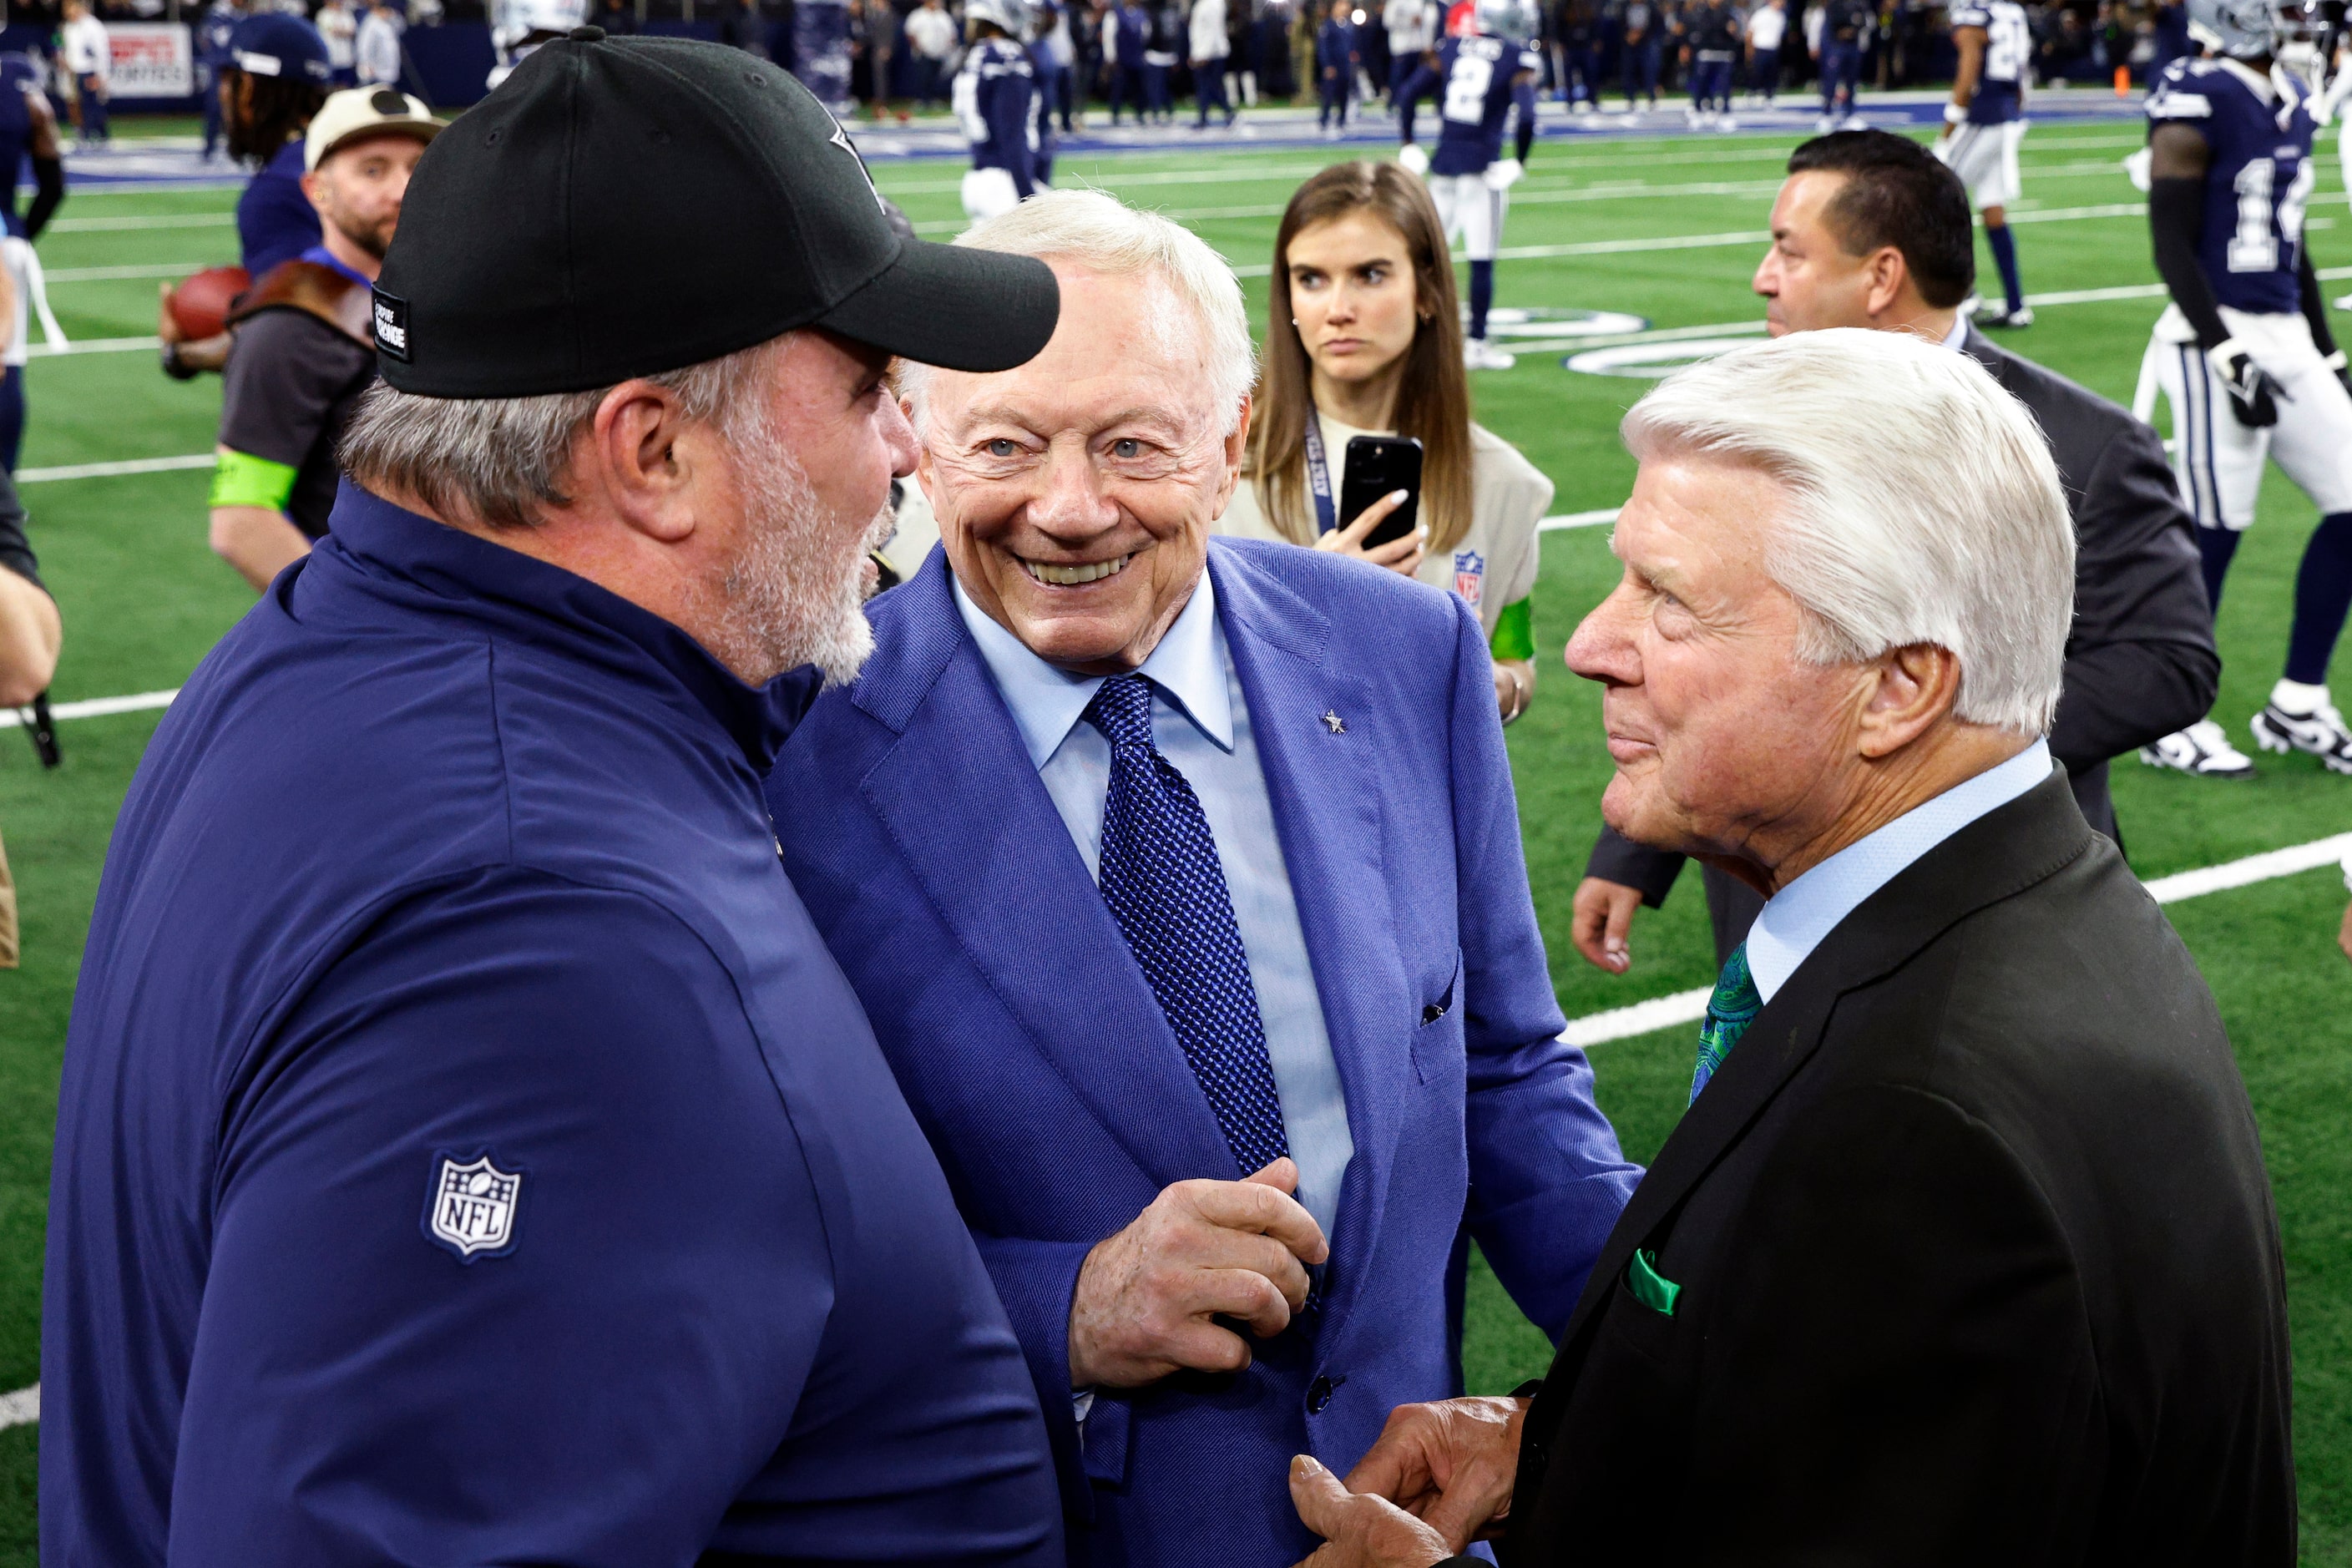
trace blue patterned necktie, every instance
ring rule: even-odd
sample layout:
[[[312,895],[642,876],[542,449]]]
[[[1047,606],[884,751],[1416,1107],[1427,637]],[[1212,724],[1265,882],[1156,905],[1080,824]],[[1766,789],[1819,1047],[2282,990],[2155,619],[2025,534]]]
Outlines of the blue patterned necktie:
[[[1197,795],[1186,779],[1157,750],[1153,741],[1150,686],[1141,676],[1121,676],[1104,682],[1084,714],[1107,737],[1112,755],[1099,858],[1098,887],[1165,1015],[1244,1175],[1289,1152],[1260,1011],[1216,847]]]
[[[1696,1100],[1760,1011],[1763,1001],[1751,975],[1744,942],[1725,963],[1709,1002],[1700,1033],[1700,1047],[1691,1089],[1691,1101]]]

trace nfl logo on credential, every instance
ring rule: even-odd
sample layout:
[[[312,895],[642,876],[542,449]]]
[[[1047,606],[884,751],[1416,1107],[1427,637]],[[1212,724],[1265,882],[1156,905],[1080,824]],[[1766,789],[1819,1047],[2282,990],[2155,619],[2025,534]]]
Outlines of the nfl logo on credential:
[[[1455,591],[1472,609],[1478,608],[1482,600],[1485,563],[1482,555],[1475,551],[1459,552],[1454,556]]]
[[[461,1263],[506,1254],[514,1247],[520,1190],[524,1172],[499,1170],[488,1151],[467,1162],[446,1152],[436,1152],[424,1221],[427,1238],[447,1248]]]

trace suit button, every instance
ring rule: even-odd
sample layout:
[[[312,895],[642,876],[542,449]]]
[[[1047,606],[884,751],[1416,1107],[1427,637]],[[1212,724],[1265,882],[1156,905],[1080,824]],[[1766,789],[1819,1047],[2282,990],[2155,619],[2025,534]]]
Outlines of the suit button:
[[[1307,1394],[1307,1407],[1309,1415],[1319,1415],[1327,1408],[1331,1399],[1335,1385],[1328,1376],[1318,1376],[1310,1385]]]

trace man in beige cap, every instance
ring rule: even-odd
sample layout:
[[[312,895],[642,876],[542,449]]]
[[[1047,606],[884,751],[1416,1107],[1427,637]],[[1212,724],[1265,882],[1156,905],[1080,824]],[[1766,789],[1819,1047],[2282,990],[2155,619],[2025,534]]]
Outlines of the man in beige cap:
[[[302,187],[320,216],[321,243],[264,274],[231,313],[236,340],[227,364],[210,515],[211,545],[259,591],[323,533],[336,489],[335,445],[357,397],[375,378],[369,294],[395,231],[411,172],[439,125],[423,102],[389,88],[346,89],[329,97],[308,128]]]

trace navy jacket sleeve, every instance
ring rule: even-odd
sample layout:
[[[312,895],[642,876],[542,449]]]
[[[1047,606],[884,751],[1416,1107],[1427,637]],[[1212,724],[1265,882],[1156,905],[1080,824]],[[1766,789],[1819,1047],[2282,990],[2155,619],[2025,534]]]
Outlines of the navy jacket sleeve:
[[[1588,861],[1585,876],[1636,889],[1648,907],[1661,907],[1681,872],[1685,858],[1678,852],[1655,849],[1634,843],[1603,825]]]
[[[187,1384],[170,1542],[175,1564],[326,1564],[388,1562],[692,1564],[726,1508],[785,1437],[833,1300],[833,1278],[814,1188],[728,972],[677,918],[643,898],[502,868],[410,898],[321,975],[232,1070],[217,1158],[213,1254]],[[466,1257],[433,1235],[431,1195],[447,1159],[519,1174],[506,1244]]]
[[[2182,506],[2177,483],[2153,429],[2130,420],[2107,442],[2085,484],[2076,513],[2078,546],[2075,621],[2067,651],[2061,700],[2050,740],[2053,752],[2072,773],[2095,766],[2192,723],[2209,710],[2218,688],[2220,663],[2190,520]]]
[[[1526,873],[1524,849],[1486,641],[1475,613],[1454,597],[1457,626],[1450,748],[1460,908],[1461,990],[1467,1068],[1465,1125],[1470,1173],[1467,1223],[1500,1280],[1527,1316],[1555,1339],[1565,1327],[1594,1261],[1642,1173],[1622,1155],[1615,1131],[1594,1102],[1592,1074],[1584,1054],[1558,1038],[1566,1025],[1556,1000]]]

